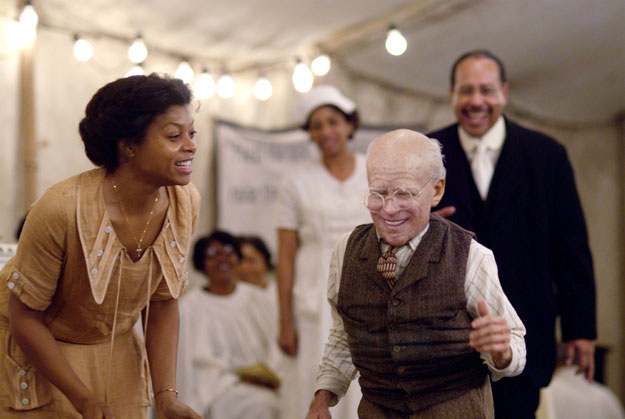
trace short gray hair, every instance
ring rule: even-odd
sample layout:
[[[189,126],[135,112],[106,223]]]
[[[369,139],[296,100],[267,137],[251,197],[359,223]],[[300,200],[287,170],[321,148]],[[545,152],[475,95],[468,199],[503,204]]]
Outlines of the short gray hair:
[[[432,143],[427,147],[426,152],[426,158],[428,163],[428,167],[427,169],[431,176],[440,179],[446,177],[446,169],[444,165],[444,156],[442,152],[442,145],[437,139],[428,137]]]

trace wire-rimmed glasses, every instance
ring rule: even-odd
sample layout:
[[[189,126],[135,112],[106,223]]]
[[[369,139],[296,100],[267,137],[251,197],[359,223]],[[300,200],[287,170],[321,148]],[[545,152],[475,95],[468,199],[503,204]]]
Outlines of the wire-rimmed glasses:
[[[422,193],[432,181],[438,177],[432,177],[418,192],[414,193],[405,188],[401,187],[395,188],[392,193],[385,196],[381,192],[371,191],[364,197],[363,203],[371,212],[376,213],[382,211],[389,199],[392,200],[395,207],[402,211],[410,208],[414,202]]]

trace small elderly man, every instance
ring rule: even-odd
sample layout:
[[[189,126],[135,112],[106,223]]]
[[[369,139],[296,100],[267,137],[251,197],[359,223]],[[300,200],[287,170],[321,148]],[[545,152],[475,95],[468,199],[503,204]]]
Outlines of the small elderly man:
[[[475,241],[473,234],[429,211],[441,200],[445,187],[445,172],[439,142],[416,132],[403,129],[387,133],[373,141],[367,153],[367,171],[369,190],[365,202],[374,224],[360,225],[338,242],[332,256],[328,286],[328,297],[334,320],[317,378],[317,389],[308,414],[309,419],[330,418],[329,406],[336,405],[358,370],[363,397],[358,408],[359,418],[494,418],[489,372],[493,380],[520,374],[525,364],[524,326],[501,289],[492,252]]]

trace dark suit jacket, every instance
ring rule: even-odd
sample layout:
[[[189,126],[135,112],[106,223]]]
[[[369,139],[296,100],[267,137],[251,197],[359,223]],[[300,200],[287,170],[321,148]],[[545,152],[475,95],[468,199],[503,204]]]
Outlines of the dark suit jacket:
[[[476,233],[477,241],[494,251],[502,287],[526,327],[527,364],[524,372],[538,388],[546,386],[550,381],[556,362],[555,329],[555,318],[560,315],[563,341],[579,338],[596,339],[595,293],[592,260],[588,244],[586,227],[575,184],[573,172],[564,147],[548,136],[522,127],[506,120],[506,137],[494,173],[486,201],[482,201],[474,182],[469,162],[460,144],[457,124],[429,134],[442,143],[447,173],[445,193],[437,209],[451,205],[457,208],[450,220]]]

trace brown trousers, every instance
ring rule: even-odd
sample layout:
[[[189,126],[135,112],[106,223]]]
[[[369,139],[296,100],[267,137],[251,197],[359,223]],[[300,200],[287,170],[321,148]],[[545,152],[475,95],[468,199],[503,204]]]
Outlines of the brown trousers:
[[[363,396],[358,407],[358,418],[363,419],[461,419],[494,419],[494,409],[490,381],[487,376],[484,385],[468,392],[456,398],[422,410],[411,414],[407,414],[376,405],[368,401]]]

